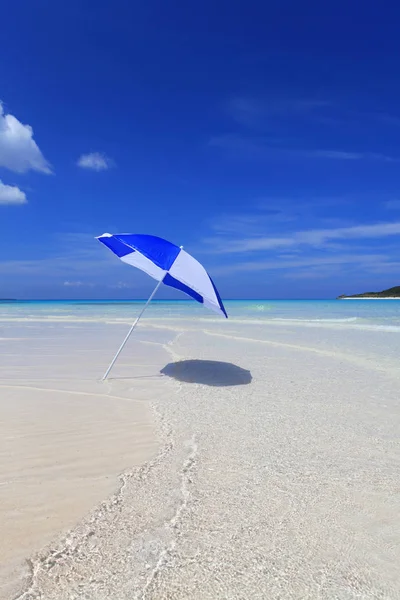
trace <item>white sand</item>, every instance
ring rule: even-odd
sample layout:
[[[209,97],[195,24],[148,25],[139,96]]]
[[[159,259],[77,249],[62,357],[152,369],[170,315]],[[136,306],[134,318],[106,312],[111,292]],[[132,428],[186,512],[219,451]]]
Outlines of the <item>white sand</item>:
[[[11,440],[5,461],[1,458],[1,473],[10,461],[8,478],[16,479],[4,496],[23,507],[19,514],[1,504],[0,520],[9,527],[3,553],[15,562],[58,530],[72,528],[31,558],[33,575],[20,598],[50,600],[85,598],[91,600],[174,599],[318,599],[400,598],[399,394],[398,334],[379,332],[336,331],[327,327],[301,329],[298,325],[267,326],[226,323],[163,322],[148,323],[141,328],[113,372],[113,379],[105,385],[94,380],[107,361],[101,339],[114,348],[125,327],[81,324],[76,330],[43,324],[24,341],[12,342],[7,366],[1,365],[1,406],[6,433],[17,426],[30,440],[25,449]],[[150,412],[160,440],[157,455],[138,470],[134,466],[154,454],[154,435],[148,425]],[[89,512],[117,484],[116,475],[127,468],[123,489]],[[53,523],[47,531],[40,522],[38,505]],[[178,362],[199,359],[228,362],[236,366],[193,362]],[[82,447],[82,463],[74,453],[76,439]],[[55,494],[55,484],[62,473],[62,492]],[[72,344],[79,340],[78,354],[71,353]],[[12,335],[22,337],[27,332],[16,328]],[[87,423],[97,410],[95,427]],[[42,493],[37,481],[42,480],[48,492]],[[48,408],[57,403],[57,418]],[[173,376],[158,376],[161,369]],[[77,527],[72,524],[87,512]],[[100,480],[107,475],[109,488]]]
[[[74,526],[95,506],[121,486],[118,476],[154,456],[158,445],[149,409],[142,401],[148,397],[139,388],[135,394],[124,394],[125,390],[121,385],[120,395],[110,394],[110,387],[92,379],[82,379],[89,371],[95,359],[89,355],[95,350],[89,339],[84,352],[80,338],[65,339],[62,330],[49,335],[49,329],[45,327],[27,339],[3,339],[0,343],[1,358],[0,399],[0,585],[0,599],[10,599],[21,586],[29,581],[30,565],[25,561],[60,532]],[[100,358],[96,367],[98,372],[105,366]],[[78,343],[78,350],[73,348],[72,342]],[[95,366],[90,373],[94,376]]]

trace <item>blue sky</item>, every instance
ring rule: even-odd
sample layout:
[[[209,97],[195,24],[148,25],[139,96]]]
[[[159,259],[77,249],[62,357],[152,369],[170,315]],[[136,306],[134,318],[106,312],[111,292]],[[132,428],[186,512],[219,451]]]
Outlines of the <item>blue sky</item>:
[[[224,298],[325,298],[400,284],[400,77],[399,4],[370,2],[224,1],[186,2],[79,1],[59,2],[18,0],[3,7],[0,43],[0,297],[37,298],[143,298],[153,286],[151,279],[119,261],[93,238],[105,231],[147,233],[166,237],[192,253],[208,268]]]

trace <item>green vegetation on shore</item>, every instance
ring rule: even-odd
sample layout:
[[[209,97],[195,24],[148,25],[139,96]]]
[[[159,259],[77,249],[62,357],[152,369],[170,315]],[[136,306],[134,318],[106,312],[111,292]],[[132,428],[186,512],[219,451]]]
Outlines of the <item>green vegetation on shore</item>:
[[[344,295],[339,296],[338,299],[353,298],[400,298],[400,286],[396,286],[389,289],[378,292],[368,292],[360,294],[352,295],[348,296]]]

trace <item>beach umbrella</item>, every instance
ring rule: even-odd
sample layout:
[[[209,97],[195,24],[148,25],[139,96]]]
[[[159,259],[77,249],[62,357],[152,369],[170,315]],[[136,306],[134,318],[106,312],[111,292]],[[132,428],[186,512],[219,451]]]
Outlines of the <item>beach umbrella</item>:
[[[136,319],[113,359],[103,378],[106,379],[119,355],[148,305],[162,283],[168,286],[178,289],[210,309],[227,318],[227,314],[215,285],[205,269],[198,261],[184,250],[182,246],[178,246],[164,239],[155,236],[139,234],[112,234],[106,233],[96,238],[125,263],[138,268],[157,280],[157,284],[140,313]]]

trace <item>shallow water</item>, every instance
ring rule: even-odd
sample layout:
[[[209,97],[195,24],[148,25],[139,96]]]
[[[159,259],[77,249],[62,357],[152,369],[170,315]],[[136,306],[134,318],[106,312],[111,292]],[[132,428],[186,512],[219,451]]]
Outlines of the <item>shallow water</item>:
[[[260,323],[286,324],[290,323],[308,326],[330,327],[386,331],[400,334],[400,300],[381,300],[324,301],[306,300],[227,300],[225,304],[230,320]],[[86,301],[20,301],[12,303],[0,303],[0,322],[45,320],[54,322],[61,321],[128,322],[134,320],[145,302],[140,300],[126,301],[88,300]],[[222,319],[192,300],[172,301],[154,300],[147,309],[143,319],[155,319],[194,318],[210,321],[218,321]]]

